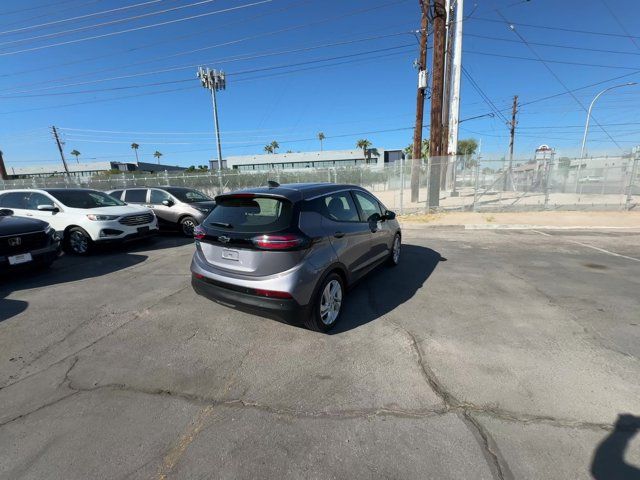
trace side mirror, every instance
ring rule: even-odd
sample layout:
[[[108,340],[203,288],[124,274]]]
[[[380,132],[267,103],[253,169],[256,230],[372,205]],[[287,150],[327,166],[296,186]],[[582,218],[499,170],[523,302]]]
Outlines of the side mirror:
[[[164,206],[170,207],[175,204],[174,203],[172,200],[169,199],[163,200],[162,203]]]
[[[13,210],[7,209],[0,209],[0,216],[11,216],[14,214]]]
[[[42,211],[46,211],[54,213],[59,212],[59,208],[58,208],[55,206],[50,204],[46,204],[44,205],[38,205],[37,210]]]
[[[396,216],[395,212],[387,210],[385,213],[383,218],[386,220],[393,220],[397,217]]]

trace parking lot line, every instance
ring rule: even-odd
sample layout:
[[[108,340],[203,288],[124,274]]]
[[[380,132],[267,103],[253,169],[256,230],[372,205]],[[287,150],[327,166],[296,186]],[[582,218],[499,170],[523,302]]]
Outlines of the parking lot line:
[[[620,254],[592,245],[577,241],[574,240],[564,239],[568,242],[572,243],[588,248],[593,249],[602,253],[608,254],[613,256],[630,260],[637,262],[640,262],[639,258],[632,257]],[[532,231],[541,235],[550,237],[555,236],[538,230],[532,230]]]

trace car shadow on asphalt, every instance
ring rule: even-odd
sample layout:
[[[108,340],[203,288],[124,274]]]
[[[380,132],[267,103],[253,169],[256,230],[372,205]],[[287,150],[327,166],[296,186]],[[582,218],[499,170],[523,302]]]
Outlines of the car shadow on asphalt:
[[[347,296],[339,323],[329,333],[334,334],[340,334],[359,327],[377,319],[392,311],[404,303],[410,300],[429,278],[441,262],[446,260],[440,253],[432,249],[415,245],[403,245],[400,262],[397,266],[392,268],[384,265],[377,268],[354,286]]]
[[[640,479],[640,468],[629,464],[625,462],[625,452],[634,436],[640,431],[640,417],[629,414],[620,414],[613,429],[609,434],[598,446],[594,454],[591,468],[591,472],[595,480],[636,480]]]

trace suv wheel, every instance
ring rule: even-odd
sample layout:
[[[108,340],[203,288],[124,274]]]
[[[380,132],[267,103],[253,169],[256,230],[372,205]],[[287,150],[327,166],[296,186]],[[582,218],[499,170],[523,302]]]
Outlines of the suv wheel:
[[[198,224],[198,222],[192,216],[188,216],[181,219],[180,224],[180,228],[183,235],[187,237],[193,237],[193,233],[195,228]]]
[[[399,234],[396,234],[393,243],[388,262],[389,266],[396,266],[399,264],[401,249],[401,239]]]
[[[312,306],[312,310],[309,318],[305,320],[305,326],[312,330],[325,332],[332,328],[337,322],[340,316],[342,309],[344,293],[344,284],[342,278],[336,273],[331,273],[324,280],[316,296],[316,298]]]
[[[71,253],[79,255],[87,255],[90,251],[93,243],[86,231],[78,227],[74,227],[67,232],[65,243],[66,250]]]

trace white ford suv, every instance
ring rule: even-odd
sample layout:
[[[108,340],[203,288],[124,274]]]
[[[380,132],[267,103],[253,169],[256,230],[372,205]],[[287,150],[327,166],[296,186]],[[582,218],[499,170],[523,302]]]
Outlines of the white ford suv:
[[[158,223],[153,211],[145,207],[129,205],[102,192],[96,190],[76,188],[77,189],[12,190],[0,191],[0,208],[9,208],[18,216],[32,217],[46,221],[62,236],[64,249],[69,252],[82,255],[89,253],[95,243],[120,242],[155,235],[158,231]]]

